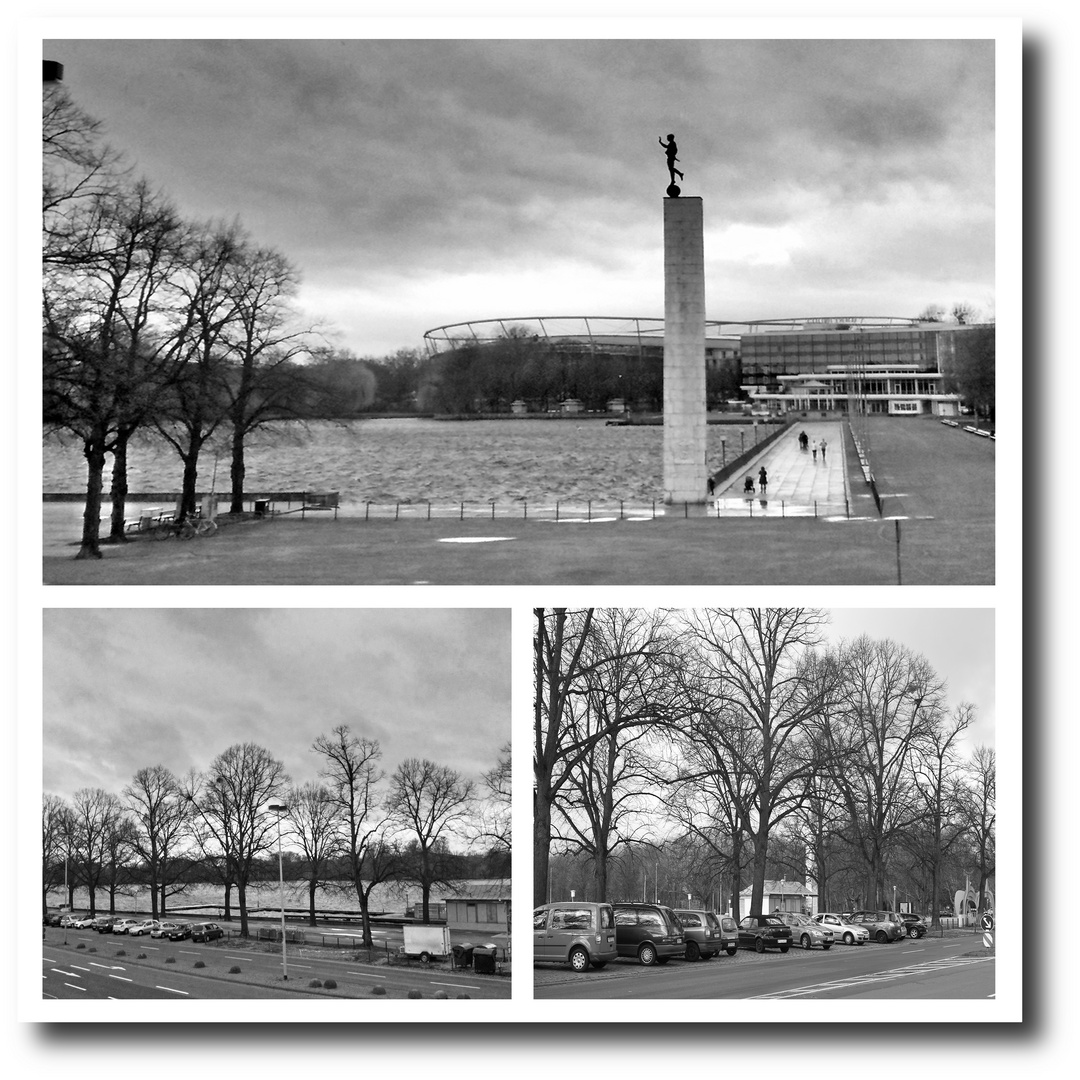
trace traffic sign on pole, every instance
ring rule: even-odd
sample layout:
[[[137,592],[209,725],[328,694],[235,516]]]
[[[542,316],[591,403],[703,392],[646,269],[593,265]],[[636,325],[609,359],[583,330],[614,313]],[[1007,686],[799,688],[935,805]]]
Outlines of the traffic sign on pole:
[[[987,931],[988,932],[984,932],[982,937],[983,943],[986,948],[991,948],[993,945],[993,936],[991,932]]]
[[[993,914],[989,912],[985,912],[981,918],[981,926],[984,931],[993,931],[995,923]]]

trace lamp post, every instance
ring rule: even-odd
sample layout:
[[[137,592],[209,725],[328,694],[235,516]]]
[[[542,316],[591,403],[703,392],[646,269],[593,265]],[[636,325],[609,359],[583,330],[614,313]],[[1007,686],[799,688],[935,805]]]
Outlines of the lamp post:
[[[280,824],[282,815],[288,812],[288,805],[275,803],[267,806],[268,810],[275,813],[277,821],[278,851],[279,859],[279,897],[281,912],[281,932],[282,948],[283,980],[288,981],[287,964],[287,956],[285,926],[285,919],[281,833]]]

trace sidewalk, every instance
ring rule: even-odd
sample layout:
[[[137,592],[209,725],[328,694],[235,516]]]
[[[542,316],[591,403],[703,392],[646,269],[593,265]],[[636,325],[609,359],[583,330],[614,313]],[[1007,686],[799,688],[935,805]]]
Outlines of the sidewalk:
[[[843,430],[840,421],[821,421],[793,425],[789,431],[748,463],[745,469],[717,492],[714,507],[724,516],[744,511],[759,516],[793,516],[846,517],[849,513],[849,495],[843,447]],[[814,456],[810,449],[801,450],[797,436],[804,430],[812,444],[826,439],[827,451]],[[768,473],[767,496],[759,491],[758,472],[763,465]],[[743,486],[747,474],[753,478],[755,489],[753,497],[743,493]]]

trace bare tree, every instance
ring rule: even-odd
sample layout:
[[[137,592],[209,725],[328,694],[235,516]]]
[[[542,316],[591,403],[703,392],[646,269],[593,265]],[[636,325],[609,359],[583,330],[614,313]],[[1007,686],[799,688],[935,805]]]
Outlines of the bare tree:
[[[80,881],[88,890],[91,916],[96,914],[96,893],[108,879],[112,853],[122,814],[120,803],[116,796],[100,788],[90,789],[85,788],[77,790],[73,797],[72,814],[74,826],[74,861],[78,869]]]
[[[741,808],[740,816],[749,828],[754,848],[751,912],[762,912],[770,830],[801,807],[807,784],[821,767],[815,728],[836,693],[836,665],[816,653],[827,616],[819,610],[791,608],[787,609],[722,609],[688,612],[688,627],[698,646],[701,682],[706,695],[693,722],[696,738],[721,748],[720,772],[738,772],[739,788],[725,783],[730,795],[749,791],[749,803]]]
[[[65,882],[65,868],[69,855],[68,840],[71,828],[71,810],[61,797],[46,793],[42,796],[42,887],[43,913],[47,910],[48,892]]]
[[[826,760],[845,805],[850,839],[863,862],[866,905],[878,906],[885,902],[888,849],[923,816],[914,788],[913,762],[915,753],[934,728],[942,712],[944,685],[925,659],[891,640],[875,641],[864,635],[840,650],[839,667],[843,674],[842,695],[843,707],[831,711],[821,732],[830,752]]]
[[[334,858],[342,851],[342,838],[338,830],[337,812],[339,807],[332,791],[326,786],[309,782],[300,787],[291,787],[286,798],[289,809],[290,832],[300,847],[305,863],[306,882],[308,891],[308,921],[310,926],[316,926],[316,892],[327,879],[327,872]]]
[[[629,610],[619,635],[600,634],[597,629],[600,615],[592,609],[577,611],[559,608],[549,610],[535,609],[534,810],[534,903],[545,903],[548,891],[548,860],[553,836],[552,809],[579,764],[590,755],[596,744],[618,730],[675,722],[685,706],[670,666],[671,649],[663,614]],[[608,671],[613,704],[604,721],[583,727],[582,711],[590,686],[597,686],[602,671]],[[616,612],[604,612],[602,618],[613,623],[621,618]]]
[[[497,764],[490,770],[481,775],[487,792],[487,799],[477,808],[477,822],[476,841],[487,846],[489,851],[505,858],[508,865],[512,848],[512,790],[511,745],[508,741],[500,750]]]
[[[382,805],[382,785],[385,775],[380,766],[381,750],[378,741],[355,736],[346,725],[337,725],[328,736],[318,736],[311,749],[324,759],[320,774],[326,781],[335,805],[337,826],[343,851],[348,861],[350,886],[355,893],[361,911],[363,942],[369,948],[372,944],[369,907],[371,891],[397,871],[397,849],[386,837],[387,818]]]
[[[966,792],[963,805],[964,816],[975,850],[978,865],[980,904],[981,911],[987,910],[987,884],[996,867],[996,753],[993,748],[979,745],[975,749],[967,770]]]
[[[276,847],[276,816],[266,811],[267,803],[281,799],[290,781],[283,764],[265,749],[251,742],[232,746],[214,759],[207,774],[197,777],[186,795],[195,805],[204,828],[200,838],[205,851],[212,851],[215,844],[224,860],[226,878],[235,881],[243,937],[249,936],[248,913],[246,892],[256,858]]]
[[[415,838],[416,854],[410,873],[420,886],[422,895],[422,920],[426,925],[430,920],[430,893],[433,885],[448,878],[438,856],[445,848],[448,839],[466,823],[472,811],[473,782],[464,779],[454,770],[425,759],[409,758],[401,763],[392,776],[386,805],[389,815],[405,833]]]
[[[182,840],[188,835],[192,806],[184,797],[177,779],[170,770],[160,764],[138,770],[122,793],[132,817],[134,828],[132,843],[146,870],[151,897],[152,918],[165,917],[169,887],[177,882],[187,862],[176,859]]]

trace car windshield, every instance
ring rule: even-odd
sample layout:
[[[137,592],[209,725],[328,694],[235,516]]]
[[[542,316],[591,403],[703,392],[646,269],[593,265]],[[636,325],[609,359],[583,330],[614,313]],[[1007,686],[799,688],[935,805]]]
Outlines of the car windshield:
[[[782,927],[786,925],[780,917],[776,915],[763,916],[762,923],[763,925],[776,926],[780,926]]]

